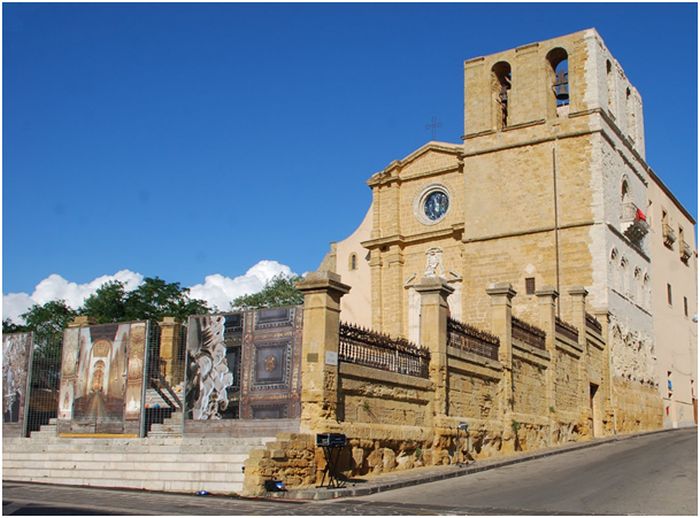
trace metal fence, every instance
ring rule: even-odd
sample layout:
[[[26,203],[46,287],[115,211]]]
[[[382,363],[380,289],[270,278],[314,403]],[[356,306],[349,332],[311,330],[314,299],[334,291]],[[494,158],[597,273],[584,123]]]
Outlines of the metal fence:
[[[586,312],[586,326],[598,334],[602,334],[602,325],[595,316],[594,316]]]
[[[575,342],[578,342],[578,329],[574,326],[562,320],[558,317],[556,317],[555,322],[555,329],[556,333],[566,337]]]
[[[60,383],[61,358],[63,342],[61,335],[45,338],[41,338],[34,334],[33,355],[31,366],[25,431],[27,436],[34,431],[38,431],[42,425],[48,424],[50,419],[57,417]]]
[[[540,349],[545,350],[545,339],[546,333],[542,330],[526,322],[515,317],[512,317],[512,337],[525,343],[533,347]]]
[[[447,325],[448,341],[448,345],[472,353],[496,360],[498,360],[498,352],[500,344],[499,338],[486,332],[454,319],[448,318]]]
[[[162,424],[164,420],[171,417],[174,412],[182,409],[181,400],[174,388],[166,378],[166,369],[165,360],[161,358],[160,349],[160,328],[155,322],[149,322],[148,331],[148,346],[146,370],[145,397],[146,401],[143,418],[144,422],[142,434],[146,434],[150,431],[153,424]],[[155,399],[156,403],[150,404]]]
[[[340,323],[339,360],[392,372],[424,378],[428,378],[428,370],[431,355],[427,349],[416,345],[403,338],[394,338],[350,324]]]

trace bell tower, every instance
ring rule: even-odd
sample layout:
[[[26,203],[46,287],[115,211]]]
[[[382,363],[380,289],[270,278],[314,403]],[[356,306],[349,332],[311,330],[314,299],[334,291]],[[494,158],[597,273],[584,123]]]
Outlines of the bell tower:
[[[646,211],[647,166],[644,160],[642,100],[594,28],[587,30],[465,61],[464,210],[464,288],[462,304],[465,320],[476,323],[483,322],[489,310],[484,288],[492,282],[511,282],[519,295],[514,299],[514,312],[536,319],[536,291],[545,286],[554,286],[561,295],[576,286],[586,286],[592,306],[607,307],[612,299],[625,312],[635,313],[633,306],[611,295],[608,249],[624,247],[626,260],[643,271],[649,264],[642,223],[630,231],[629,210]],[[652,326],[647,314],[635,316],[641,329]],[[556,310],[561,318],[566,318],[570,306],[560,301]]]

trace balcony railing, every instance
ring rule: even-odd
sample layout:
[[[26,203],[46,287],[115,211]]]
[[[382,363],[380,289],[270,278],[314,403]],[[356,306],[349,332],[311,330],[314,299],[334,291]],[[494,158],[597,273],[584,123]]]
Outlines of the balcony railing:
[[[667,223],[662,223],[662,232],[664,243],[666,246],[670,248],[676,240],[676,236],[675,232],[671,226]]]
[[[627,202],[622,205],[621,220],[621,229],[628,239],[635,243],[639,243],[645,237],[649,230],[649,226],[646,220],[646,217],[642,210],[632,202]]]
[[[692,249],[688,243],[684,241],[680,241],[679,247],[680,251],[681,259],[682,261],[687,263],[693,253]]]

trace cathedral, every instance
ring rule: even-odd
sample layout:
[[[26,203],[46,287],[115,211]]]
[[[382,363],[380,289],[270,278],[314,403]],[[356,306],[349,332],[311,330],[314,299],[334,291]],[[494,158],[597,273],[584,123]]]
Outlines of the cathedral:
[[[419,343],[420,335],[420,297],[414,286],[424,277],[439,276],[454,289],[448,300],[451,318],[488,329],[489,298],[485,289],[496,283],[510,283],[518,295],[513,299],[513,314],[531,320],[537,313],[537,291],[547,286],[558,293],[556,313],[564,321],[570,321],[572,308],[569,290],[581,285],[588,291],[587,305],[606,315],[613,387],[656,387],[663,406],[665,428],[697,423],[697,261],[694,220],[646,161],[642,98],[594,28],[579,32],[464,61],[464,133],[462,143],[430,142],[371,176],[367,182],[372,191],[372,203],[361,225],[346,239],[332,244],[319,269],[336,272],[352,289],[341,302],[341,320]]]

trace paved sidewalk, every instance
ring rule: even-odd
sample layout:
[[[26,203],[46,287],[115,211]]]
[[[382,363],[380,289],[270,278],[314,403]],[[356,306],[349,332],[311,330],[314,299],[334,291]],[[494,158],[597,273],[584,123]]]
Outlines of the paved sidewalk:
[[[655,434],[664,433],[673,433],[679,429],[666,429],[646,432],[608,437],[577,443],[538,450],[534,452],[527,452],[503,458],[473,461],[466,465],[455,465],[418,468],[403,472],[394,472],[376,476],[365,481],[357,482],[348,481],[346,487],[337,489],[323,488],[309,488],[277,492],[267,492],[265,498],[294,501],[302,500],[327,500],[341,498],[364,496],[390,490],[457,477],[558,454],[597,446],[602,444]]]

